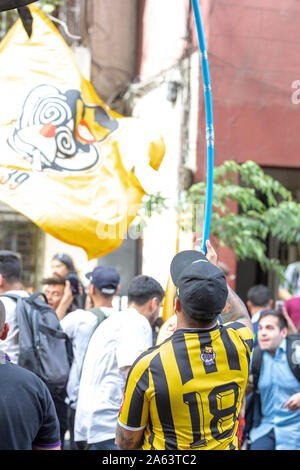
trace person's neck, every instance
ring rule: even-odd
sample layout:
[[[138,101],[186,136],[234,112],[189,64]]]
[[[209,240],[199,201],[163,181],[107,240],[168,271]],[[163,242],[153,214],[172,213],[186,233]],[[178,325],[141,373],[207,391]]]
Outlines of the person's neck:
[[[250,313],[252,318],[256,313],[257,313],[265,309],[267,309],[267,306],[264,307],[260,306],[255,306],[257,307],[252,307]]]
[[[19,282],[18,282],[10,284],[6,283],[4,285],[0,286],[0,294],[2,294],[9,291],[16,290],[23,290],[23,285]]]
[[[107,298],[100,296],[92,296],[93,303],[95,307],[99,307],[99,308],[103,307],[112,308],[112,298]]]
[[[177,329],[181,328],[190,329],[209,329],[215,327],[217,324],[217,320],[216,318],[213,320],[209,322],[197,321],[192,320],[194,319],[187,319],[183,316],[177,314]]]
[[[142,315],[149,321],[149,313],[148,309],[146,305],[141,305],[143,306],[138,305],[133,302],[132,302],[128,304],[128,308],[133,308],[139,312]]]
[[[282,338],[280,342],[276,348],[277,349],[267,350],[265,351],[267,352],[274,358],[278,350],[282,344],[282,342],[286,339],[284,338],[286,337]]]

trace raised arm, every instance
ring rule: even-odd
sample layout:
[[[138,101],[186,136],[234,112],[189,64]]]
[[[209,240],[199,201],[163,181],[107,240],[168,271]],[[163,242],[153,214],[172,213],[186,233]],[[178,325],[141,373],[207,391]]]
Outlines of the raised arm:
[[[244,324],[253,332],[253,325],[250,318],[246,305],[244,303],[236,293],[227,285],[229,294],[227,299],[226,304],[221,314],[221,316],[223,323],[226,323],[234,321],[238,321]]]
[[[222,321],[226,323],[234,321],[238,321],[244,324],[253,332],[253,325],[246,306],[237,294],[227,284],[228,290],[228,297],[224,308],[221,315]],[[207,252],[206,256],[209,261],[217,266],[217,255],[209,240],[207,240],[206,245]]]
[[[66,280],[66,282],[63,296],[56,310],[56,313],[59,320],[61,320],[64,318],[68,308],[69,308],[73,301],[73,295],[72,293],[70,281]]]

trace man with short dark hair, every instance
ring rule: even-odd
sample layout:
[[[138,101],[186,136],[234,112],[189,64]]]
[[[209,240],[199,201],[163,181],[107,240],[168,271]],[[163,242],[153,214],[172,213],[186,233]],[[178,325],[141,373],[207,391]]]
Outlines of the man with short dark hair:
[[[46,286],[44,287],[44,293],[47,299],[49,305],[55,312],[61,304],[65,313],[72,302],[73,298],[71,293],[70,286],[67,285],[69,289],[66,293],[66,279],[59,275],[57,275],[52,277],[46,278],[42,280],[42,285]]]
[[[161,344],[146,351],[136,360],[129,372],[122,405],[120,411],[116,434],[118,447],[122,449],[165,450],[221,450],[238,449],[237,428],[242,399],[247,382],[250,358],[253,342],[252,325],[246,308],[232,291],[228,291],[225,275],[212,261],[216,259],[215,251],[207,243],[207,257],[198,251],[189,250],[178,253],[171,262],[171,276],[177,290],[175,301],[175,310],[178,319],[176,332]],[[221,325],[216,320],[226,306],[227,321],[235,317],[238,321]]]
[[[141,275],[134,278],[131,283],[128,290],[128,308],[124,311],[113,312],[97,329],[90,340],[83,367],[79,391],[78,401],[75,419],[75,441],[86,441],[91,450],[103,450],[116,449],[115,440],[115,430],[128,370],[140,353],[152,346],[152,332],[151,323],[155,321],[158,315],[164,294],[163,289],[157,281],[148,276]]]
[[[0,295],[5,308],[7,321],[10,327],[6,339],[2,345],[2,350],[6,352],[9,355],[11,362],[18,364],[19,352],[19,327],[16,312],[16,302],[12,299],[4,295],[7,294],[15,294],[19,296],[25,297],[29,295],[23,288],[22,283],[22,263],[18,255],[12,251],[0,250]]]
[[[88,291],[93,303],[93,307],[88,310],[78,309],[70,313],[61,320],[61,325],[64,331],[70,339],[72,343],[74,356],[67,385],[67,395],[66,402],[69,406],[70,424],[70,433],[71,449],[77,449],[78,445],[74,441],[74,425],[75,413],[77,405],[80,379],[84,360],[89,341],[97,326],[114,312],[113,299],[119,290],[120,278],[119,274],[115,268],[108,266],[99,266],[85,276],[90,280]]]
[[[300,450],[300,384],[292,372],[288,362],[287,353],[287,344],[288,324],[286,318],[280,313],[276,311],[266,311],[261,314],[258,325],[258,341],[260,349],[263,351],[258,383],[258,390],[260,394],[262,418],[259,425],[251,430],[250,434],[251,446],[250,450]],[[300,363],[300,354],[299,348],[294,351],[294,361]]]
[[[54,405],[49,392],[45,384],[33,373],[12,363],[8,355],[1,351],[0,352],[0,450],[60,450],[60,438],[59,425]],[[5,318],[5,308],[0,299],[0,340],[5,340],[9,330],[9,326]]]
[[[271,295],[270,291],[268,287],[261,284],[252,287],[248,290],[247,295],[247,306],[251,316],[251,320],[253,324],[254,336],[254,346],[258,345],[257,344],[257,339],[258,323],[261,313],[266,310],[271,309],[273,305],[273,300],[271,299]]]

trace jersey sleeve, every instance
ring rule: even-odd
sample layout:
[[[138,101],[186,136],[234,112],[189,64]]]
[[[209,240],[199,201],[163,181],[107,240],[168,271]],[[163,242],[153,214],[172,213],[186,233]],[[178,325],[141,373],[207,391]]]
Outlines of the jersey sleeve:
[[[247,326],[240,322],[236,321],[236,322],[229,323],[226,325],[226,329],[230,330],[235,330],[245,346],[250,359],[253,350],[254,344],[254,333]]]
[[[129,372],[122,403],[119,414],[119,424],[126,429],[136,431],[142,429],[147,425],[149,413],[149,401],[147,397],[147,391],[149,388],[149,371],[148,367],[145,367],[145,361],[141,360],[136,362]]]

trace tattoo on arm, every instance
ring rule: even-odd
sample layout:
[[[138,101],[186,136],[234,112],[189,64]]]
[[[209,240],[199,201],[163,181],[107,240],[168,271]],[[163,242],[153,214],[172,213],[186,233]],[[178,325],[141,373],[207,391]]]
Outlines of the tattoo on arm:
[[[116,437],[117,443],[119,448],[123,450],[132,450],[141,448],[141,447],[143,440],[143,432],[141,438],[137,439],[139,440],[134,439],[134,437],[125,436],[124,431],[118,424],[117,426],[116,433]]]
[[[237,294],[228,286],[228,290],[229,292],[226,304],[221,314],[222,321],[225,323],[238,320],[243,322],[247,324],[252,330],[252,325],[250,317],[246,306]]]

